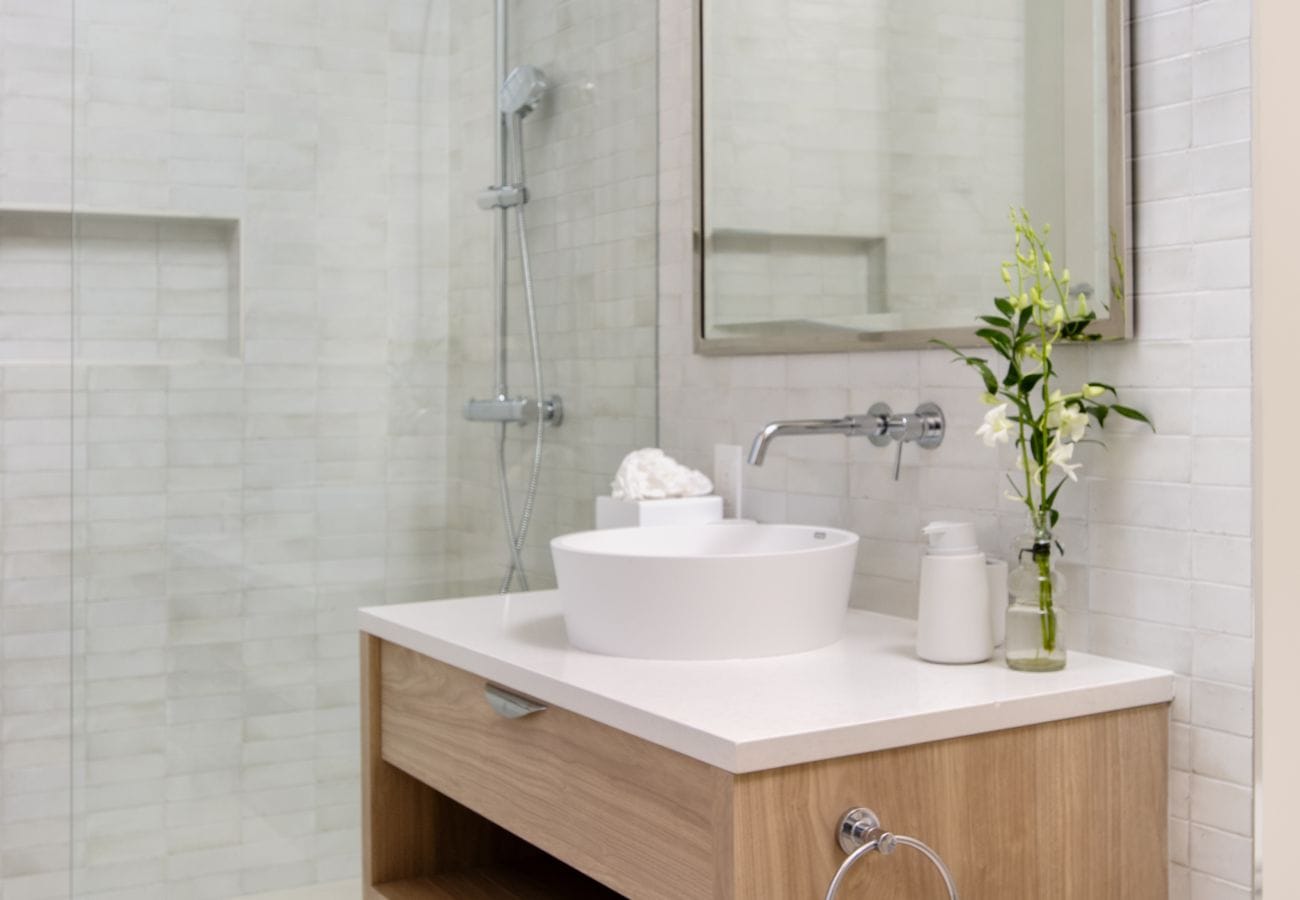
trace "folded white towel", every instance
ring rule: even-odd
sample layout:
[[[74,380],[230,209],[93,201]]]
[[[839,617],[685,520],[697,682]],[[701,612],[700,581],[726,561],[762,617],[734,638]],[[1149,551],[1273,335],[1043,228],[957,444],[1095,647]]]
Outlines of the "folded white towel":
[[[611,486],[613,498],[623,500],[636,500],[702,496],[710,494],[713,489],[712,481],[703,473],[680,464],[658,448],[645,448],[628,454],[621,463]]]

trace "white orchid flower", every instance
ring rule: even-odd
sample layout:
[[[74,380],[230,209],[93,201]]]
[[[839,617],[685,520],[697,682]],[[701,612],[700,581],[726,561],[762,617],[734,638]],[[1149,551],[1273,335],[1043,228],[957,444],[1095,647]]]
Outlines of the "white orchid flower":
[[[1070,443],[1077,442],[1083,438],[1089,426],[1089,421],[1086,413],[1072,406],[1064,406],[1060,413],[1058,423],[1059,433]]]
[[[1048,428],[1057,430],[1068,442],[1075,442],[1083,438],[1089,423],[1087,414],[1079,409],[1066,403],[1067,399],[1078,398],[1078,394],[1073,394],[1066,398],[1059,389],[1052,391],[1049,397],[1046,424]]]
[[[990,409],[984,417],[984,424],[977,429],[976,433],[988,448],[1009,442],[1013,426],[1006,414],[1008,404],[1003,403]]]
[[[1048,448],[1046,462],[1047,466],[1057,466],[1072,482],[1078,480],[1075,470],[1081,467],[1080,463],[1070,463],[1076,444],[1060,442],[1059,436]]]

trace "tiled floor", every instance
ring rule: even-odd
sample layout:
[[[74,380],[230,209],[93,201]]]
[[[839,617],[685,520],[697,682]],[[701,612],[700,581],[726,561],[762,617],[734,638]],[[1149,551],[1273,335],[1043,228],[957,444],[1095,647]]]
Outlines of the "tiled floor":
[[[353,880],[314,885],[286,890],[247,896],[243,900],[357,900],[361,895],[361,883]]]

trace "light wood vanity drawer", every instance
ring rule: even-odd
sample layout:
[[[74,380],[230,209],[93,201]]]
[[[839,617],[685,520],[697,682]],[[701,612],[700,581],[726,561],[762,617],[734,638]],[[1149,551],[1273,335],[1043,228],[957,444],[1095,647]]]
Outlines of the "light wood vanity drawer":
[[[730,858],[732,829],[715,825],[730,820],[730,774],[557,707],[512,720],[499,714],[486,702],[486,680],[390,643],[381,643],[381,753],[384,760],[552,855],[629,897],[686,900],[727,897],[730,887],[717,883],[720,858]]]

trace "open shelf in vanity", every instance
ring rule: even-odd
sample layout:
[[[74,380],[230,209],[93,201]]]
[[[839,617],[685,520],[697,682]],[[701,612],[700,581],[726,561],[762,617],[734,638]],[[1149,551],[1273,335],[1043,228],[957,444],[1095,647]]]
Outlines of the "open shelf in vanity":
[[[622,896],[606,888],[556,860],[546,863],[527,865],[500,864],[384,883],[368,888],[368,898],[381,898],[385,900],[560,900],[619,900]]]
[[[822,896],[843,856],[833,832],[845,810],[862,804],[877,810],[886,829],[925,840],[947,860],[965,900],[1027,896],[1068,900],[1145,900],[1166,894],[1168,710],[1173,680],[1160,671],[1078,653],[1064,674],[1026,675],[998,667],[934,667],[918,662],[898,645],[913,623],[851,611],[847,638],[834,648],[774,660],[704,664],[619,660],[568,650],[554,592],[378,608],[362,612],[365,880],[368,900],[627,897],[652,900],[773,900]],[[903,852],[862,862],[840,896],[904,900],[944,896],[938,876],[918,854]],[[499,688],[519,696],[525,711],[503,711],[486,695]],[[878,679],[850,678],[859,659],[873,658]]]

